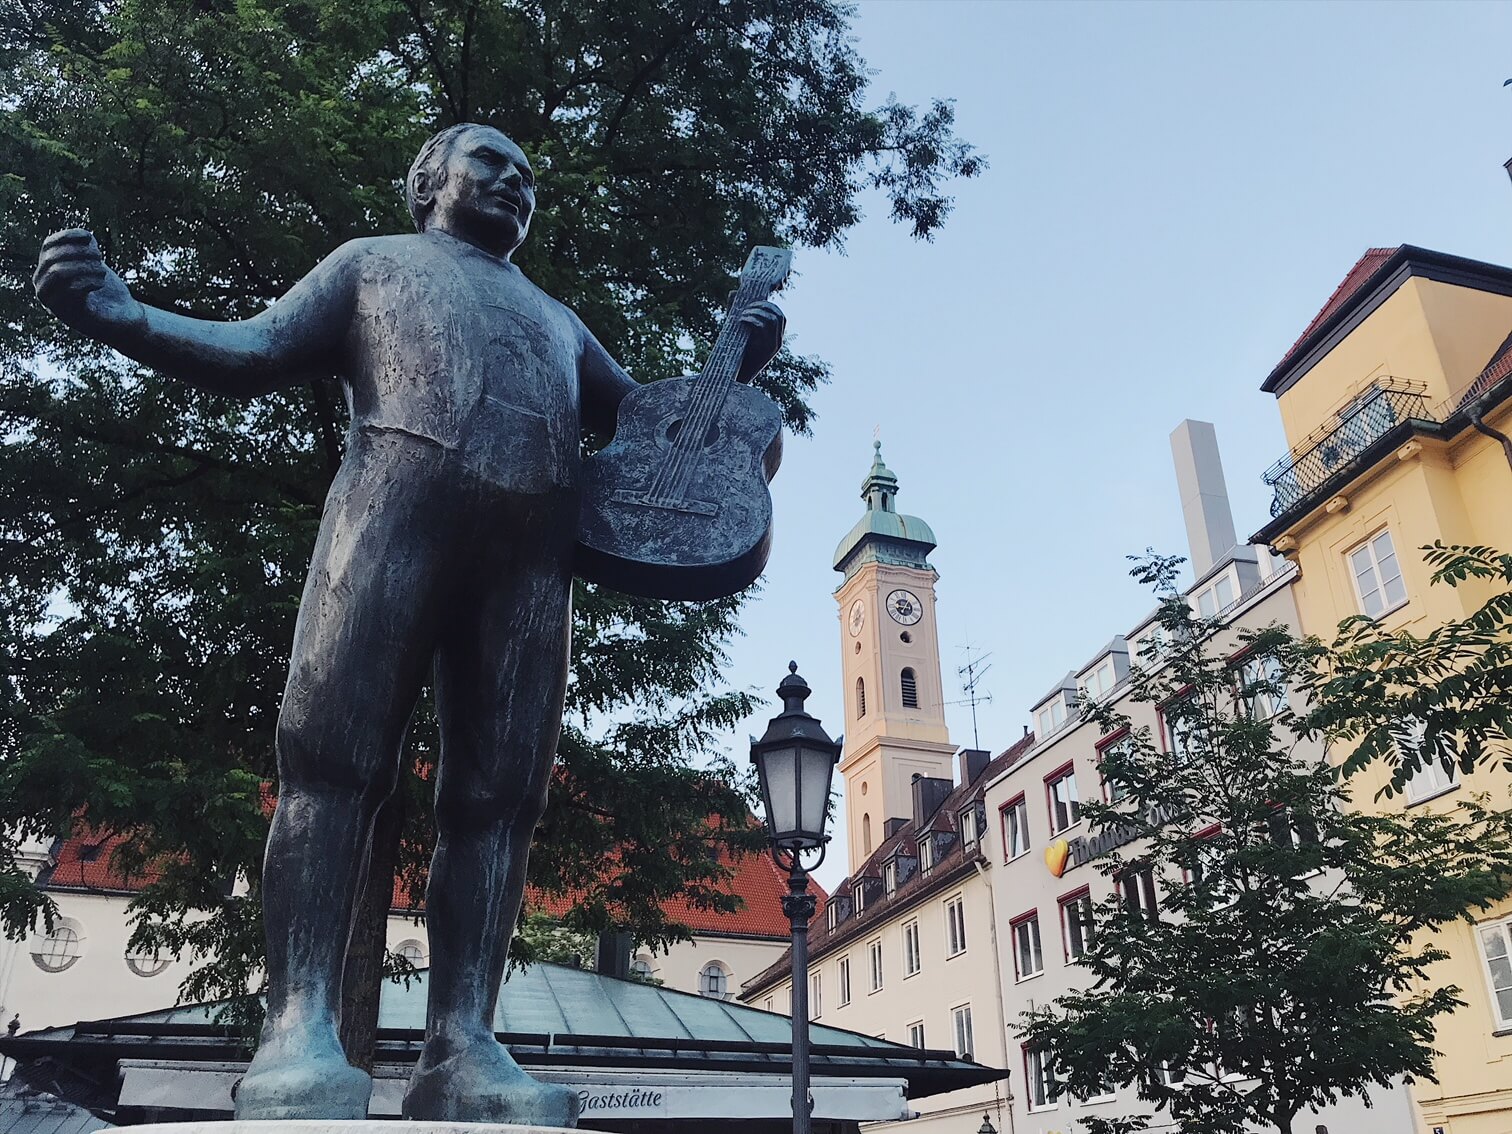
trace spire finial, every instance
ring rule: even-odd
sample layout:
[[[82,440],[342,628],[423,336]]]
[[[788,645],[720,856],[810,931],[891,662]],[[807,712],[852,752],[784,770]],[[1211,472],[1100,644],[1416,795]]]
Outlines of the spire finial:
[[[872,465],[862,487],[862,497],[867,503],[869,511],[893,511],[893,499],[898,492],[898,482],[896,477],[884,462],[881,453],[881,443],[878,437],[874,442],[874,456]]]

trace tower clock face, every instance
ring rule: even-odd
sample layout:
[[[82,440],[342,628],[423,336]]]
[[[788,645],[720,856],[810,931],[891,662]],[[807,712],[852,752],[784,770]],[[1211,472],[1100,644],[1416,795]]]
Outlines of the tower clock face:
[[[897,622],[904,625],[912,625],[918,622],[922,615],[922,602],[914,593],[905,589],[897,589],[889,593],[886,600],[886,608],[890,616]]]
[[[850,608],[848,616],[848,626],[851,637],[859,636],[865,624],[865,605],[861,599],[857,599]]]

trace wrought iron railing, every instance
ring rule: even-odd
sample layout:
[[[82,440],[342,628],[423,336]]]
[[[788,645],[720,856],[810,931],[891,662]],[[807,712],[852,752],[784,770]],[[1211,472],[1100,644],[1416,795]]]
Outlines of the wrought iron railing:
[[[1356,464],[1362,455],[1375,443],[1400,424],[1409,420],[1432,421],[1422,385],[1398,379],[1383,378],[1339,412],[1327,428],[1318,432],[1305,448],[1282,458],[1263,474],[1264,482],[1275,490],[1269,513],[1273,518],[1281,515]]]

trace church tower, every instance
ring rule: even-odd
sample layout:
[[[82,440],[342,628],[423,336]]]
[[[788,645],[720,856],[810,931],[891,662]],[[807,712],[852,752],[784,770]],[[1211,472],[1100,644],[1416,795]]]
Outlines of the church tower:
[[[912,780],[917,776],[951,779],[954,746],[949,740],[945,721],[934,585],[938,577],[926,556],[936,545],[934,534],[924,520],[895,511],[898,481],[882,460],[880,442],[876,442],[873,464],[861,490],[867,511],[836,548],[833,566],[845,576],[835,593],[840,611],[845,719],[844,747],[839,768],[845,779],[850,870],[856,871],[888,834],[888,820],[912,817]]]

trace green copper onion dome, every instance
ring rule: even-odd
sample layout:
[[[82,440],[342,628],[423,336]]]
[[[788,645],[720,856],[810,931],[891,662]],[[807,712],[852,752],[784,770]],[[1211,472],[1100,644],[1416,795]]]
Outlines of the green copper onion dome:
[[[881,444],[878,440],[874,445],[874,458],[867,476],[863,482],[861,495],[867,506],[866,512],[837,546],[833,561],[834,569],[849,574],[856,566],[873,561],[922,568],[928,568],[927,554],[938,545],[933,531],[921,518],[897,513],[893,504],[899,490],[897,477],[884,463],[881,453]]]

